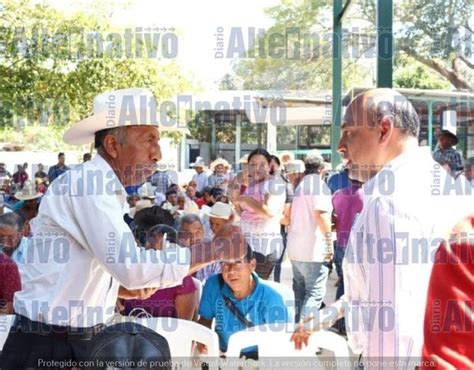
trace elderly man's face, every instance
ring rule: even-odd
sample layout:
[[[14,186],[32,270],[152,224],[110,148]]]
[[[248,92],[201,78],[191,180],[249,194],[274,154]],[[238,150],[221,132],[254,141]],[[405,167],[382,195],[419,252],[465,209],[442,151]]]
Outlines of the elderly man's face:
[[[367,114],[361,96],[352,102],[347,109],[341,127],[341,137],[338,144],[338,150],[346,161],[349,172],[349,177],[360,181],[365,182],[374,176],[382,167],[380,160],[380,150],[379,139],[381,134],[379,125],[375,123],[375,117]]]
[[[8,226],[0,227],[0,247],[2,247],[3,251],[6,255],[11,256],[16,248],[19,246],[21,239],[23,235],[22,231],[18,231],[15,227]]]
[[[187,189],[186,187],[186,192],[187,196],[191,199],[194,199],[196,195],[196,190],[194,186],[188,185]]]
[[[178,207],[179,210],[183,210],[185,209],[186,201],[185,197],[181,196],[180,195],[177,199],[177,203]]]
[[[178,233],[178,236],[180,244],[185,247],[190,247],[197,244],[202,242],[204,235],[204,230],[202,224],[197,220],[191,223],[183,223]]]
[[[123,171],[126,179],[127,185],[134,185],[144,183],[148,177],[154,173],[156,164],[161,158],[161,151],[159,143],[160,138],[158,128],[151,126],[133,126],[126,129],[126,143],[122,145],[117,145],[116,160],[119,169]]]
[[[213,233],[216,234],[220,228],[224,225],[229,222],[228,220],[216,217],[209,217],[210,227]]]
[[[224,165],[222,164],[218,164],[215,168],[215,170],[216,174],[220,175],[224,174],[225,170]]]

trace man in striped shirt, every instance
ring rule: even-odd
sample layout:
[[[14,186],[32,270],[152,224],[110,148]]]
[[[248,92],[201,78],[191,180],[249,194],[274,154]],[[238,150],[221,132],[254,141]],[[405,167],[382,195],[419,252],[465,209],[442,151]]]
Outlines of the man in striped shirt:
[[[428,149],[418,147],[419,119],[412,105],[404,96],[390,89],[373,89],[358,95],[349,105],[343,120],[338,150],[343,157],[349,170],[349,177],[364,182],[364,208],[356,219],[352,228],[343,265],[345,293],[342,298],[299,327],[292,337],[297,349],[307,342],[311,332],[332,325],[336,319],[345,316],[349,345],[355,353],[361,354],[365,368],[414,368],[415,364],[408,361],[420,359],[423,340],[423,322],[429,278],[436,250],[453,225],[470,204],[468,196],[460,192],[454,181],[438,163],[434,162]]]

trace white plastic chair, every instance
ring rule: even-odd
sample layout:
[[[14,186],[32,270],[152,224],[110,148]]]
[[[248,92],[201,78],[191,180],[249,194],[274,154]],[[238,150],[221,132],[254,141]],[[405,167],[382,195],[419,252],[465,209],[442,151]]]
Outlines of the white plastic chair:
[[[260,279],[260,283],[271,287],[280,294],[287,308],[289,320],[294,323],[295,315],[295,299],[294,294],[294,290],[285,285],[274,281]]]
[[[198,279],[194,277],[192,277],[192,279],[198,293],[197,298],[197,307],[199,307],[200,302],[202,294],[203,289],[203,285],[202,282]]]
[[[15,315],[0,315],[0,354],[7,339],[9,333],[14,321]]]
[[[240,331],[230,336],[226,356],[234,359],[239,357],[242,349],[254,346],[258,346],[259,359],[282,357],[309,357],[316,358],[317,347],[333,352],[335,359],[341,359],[342,366],[337,366],[341,369],[350,368],[348,361],[350,354],[346,340],[342,337],[330,331],[322,331],[313,333],[310,338],[307,346],[297,352],[294,347],[294,343],[290,341],[291,336],[294,331],[294,324],[288,324],[284,327],[273,324],[265,324]]]
[[[208,353],[199,357],[205,362],[207,357],[209,360],[209,368],[217,369],[217,361],[219,357],[219,340],[217,334],[212,330],[192,321],[161,317],[154,317],[150,318],[142,318],[136,319],[136,322],[155,331],[167,339],[170,347],[172,358],[192,359],[193,341],[206,345]]]

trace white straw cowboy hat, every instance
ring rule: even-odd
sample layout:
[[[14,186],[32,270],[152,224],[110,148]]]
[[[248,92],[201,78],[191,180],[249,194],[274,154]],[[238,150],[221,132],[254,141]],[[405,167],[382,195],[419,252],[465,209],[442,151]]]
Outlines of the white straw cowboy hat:
[[[24,187],[20,190],[16,192],[15,192],[14,196],[16,199],[25,201],[39,198],[43,196],[43,194],[39,192],[37,192],[36,187],[34,182],[29,182],[31,183],[25,183]]]
[[[195,162],[190,165],[190,167],[200,167],[205,168],[206,166],[204,161],[202,157],[197,157]]]
[[[156,170],[160,172],[165,172],[169,170],[169,164],[161,161],[156,164]]]
[[[223,165],[225,167],[230,168],[231,166],[227,160],[223,158],[219,158],[215,160],[210,164],[210,167],[211,171],[214,171],[215,167],[219,165]]]
[[[229,204],[221,202],[216,202],[212,207],[204,209],[203,212],[206,216],[216,218],[228,220],[232,214],[232,206]]]
[[[156,188],[149,182],[146,182],[138,189],[137,194],[138,194],[140,198],[152,199],[156,198],[155,191]]]
[[[285,170],[286,174],[299,173],[304,173],[305,171],[305,165],[303,161],[301,160],[296,159],[296,160],[289,161],[285,166]]]
[[[95,133],[102,130],[126,126],[158,126],[162,132],[167,131],[177,131],[188,132],[185,128],[179,127],[178,123],[168,118],[166,123],[159,123],[161,119],[162,114],[152,93],[149,89],[141,88],[130,88],[119,90],[109,91],[96,96],[93,103],[93,114],[89,117],[82,120],[76,123],[64,133],[63,139],[66,143],[80,145],[89,144],[94,141]]]
[[[138,201],[137,201],[136,205],[130,209],[129,213],[128,214],[130,218],[134,218],[136,213],[144,209],[151,208],[153,205],[152,201],[151,201],[148,199],[143,199]]]

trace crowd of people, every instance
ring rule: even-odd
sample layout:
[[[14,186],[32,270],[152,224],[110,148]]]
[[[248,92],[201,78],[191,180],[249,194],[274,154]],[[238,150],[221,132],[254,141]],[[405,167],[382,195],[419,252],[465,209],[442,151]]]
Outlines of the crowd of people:
[[[93,318],[70,315],[65,318],[43,317],[32,312],[31,303],[40,291],[52,305],[80,297],[87,306],[103,306],[105,301],[114,305],[114,313],[171,317],[195,321],[218,332],[221,352],[225,353],[230,335],[240,330],[264,323],[289,322],[300,323],[292,338],[297,349],[307,342],[313,331],[329,327],[347,337],[352,349],[367,359],[379,357],[409,357],[441,358],[450,363],[474,361],[473,353],[459,342],[446,353],[441,336],[430,342],[429,312],[425,310],[428,294],[444,299],[430,281],[432,270],[442,279],[446,271],[433,268],[434,261],[413,261],[414,240],[431,242],[446,239],[456,223],[473,211],[472,192],[474,158],[464,160],[453,147],[458,142],[455,134],[442,130],[435,151],[430,154],[418,147],[419,119],[411,104],[384,104],[401,98],[392,90],[372,90],[355,98],[346,111],[338,149],[345,161],[339,171],[333,173],[317,149],[297,160],[290,152],[276,157],[260,147],[242,157],[235,173],[225,159],[219,158],[207,165],[200,156],[192,165],[196,173],[187,184],[175,184],[168,168],[160,159],[158,140],[154,127],[126,127],[127,141],[118,132],[94,127],[90,133],[96,142],[97,156],[85,158],[82,167],[68,171],[63,152],[46,174],[42,166],[30,182],[25,163],[11,177],[0,164],[0,176],[11,178],[11,184],[4,182],[4,190],[11,210],[0,215],[0,234],[3,252],[0,256],[0,311],[56,325],[91,327],[99,323]],[[41,273],[27,257],[27,250],[36,244],[39,232],[58,232],[72,244],[74,260],[62,265],[51,258]],[[96,188],[97,193],[81,197],[55,193],[53,183],[72,184],[81,181],[85,169],[107,172],[112,169],[120,181],[112,195],[106,197]],[[111,264],[105,243],[121,246],[127,234],[143,256],[166,255],[171,250],[191,260],[183,266],[117,262],[115,248]],[[291,262],[294,302],[285,301],[278,285],[268,283],[281,280],[281,265],[286,257]],[[134,152],[141,152],[154,170],[147,173],[141,168],[140,175],[119,170],[129,165]],[[338,277],[336,303],[324,307],[329,274],[334,265]],[[377,309],[386,308],[395,312],[393,329],[384,330],[384,318],[366,307],[370,302]],[[13,348],[22,338],[11,336],[3,363],[18,364]],[[444,189],[462,190],[463,194],[433,193],[433,175],[440,177]],[[216,253],[224,236],[235,241],[238,251]],[[400,263],[382,258],[388,252],[408,260]],[[66,269],[68,277],[82,276],[80,282],[65,279]],[[399,232],[409,235],[405,241],[398,243]],[[381,118],[375,124],[366,122],[369,116]],[[447,244],[435,248],[453,254]],[[295,306],[295,317],[290,317],[288,308]],[[59,284],[71,285],[67,294]],[[144,135],[152,137],[153,144],[148,144]],[[122,195],[123,188],[134,189]],[[463,248],[474,248],[468,241]],[[443,168],[436,173],[436,163]]]

